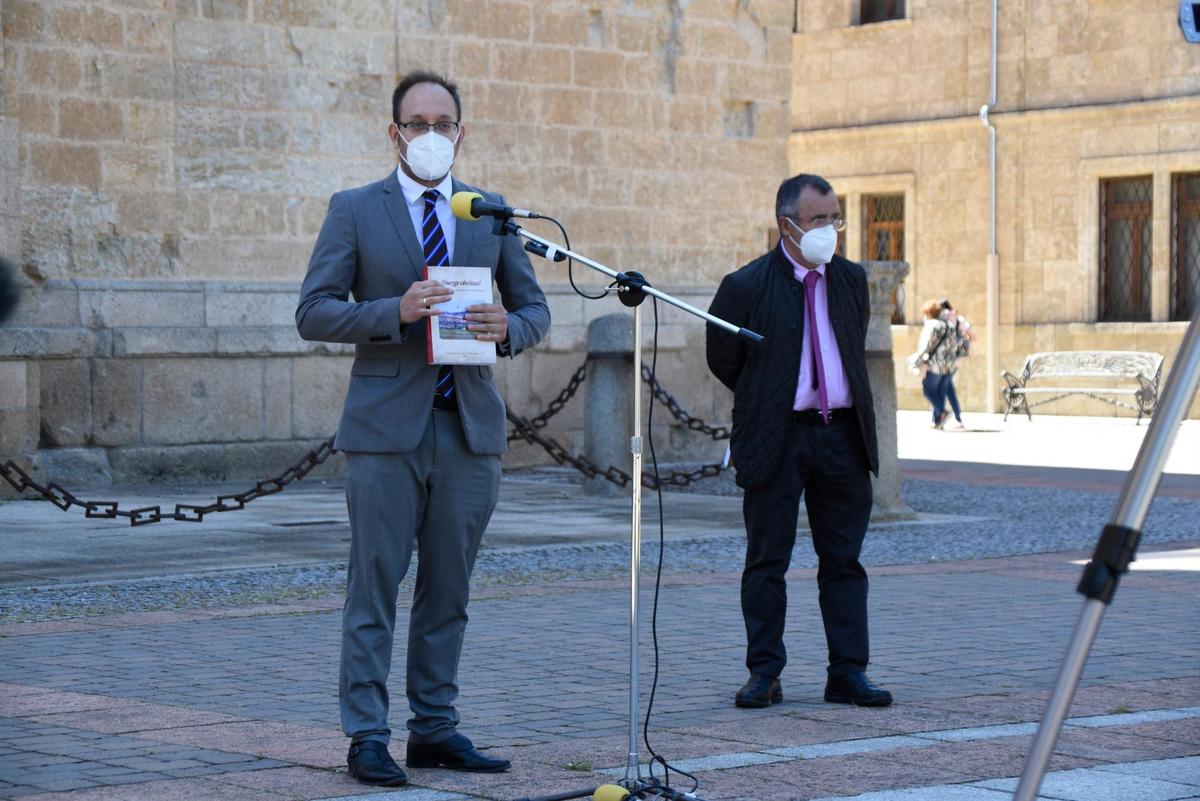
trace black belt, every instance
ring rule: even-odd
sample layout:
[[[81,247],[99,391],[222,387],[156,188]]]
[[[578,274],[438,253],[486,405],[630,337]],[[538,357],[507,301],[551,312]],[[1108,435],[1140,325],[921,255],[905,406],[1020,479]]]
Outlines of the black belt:
[[[803,410],[793,410],[792,415],[792,425],[826,425],[819,409],[805,409]],[[853,418],[855,413],[853,408],[835,408],[829,410],[829,423],[836,422]]]
[[[448,398],[439,394],[435,393],[433,397],[433,401],[432,405],[434,409],[446,411],[458,411],[457,400],[453,397]]]

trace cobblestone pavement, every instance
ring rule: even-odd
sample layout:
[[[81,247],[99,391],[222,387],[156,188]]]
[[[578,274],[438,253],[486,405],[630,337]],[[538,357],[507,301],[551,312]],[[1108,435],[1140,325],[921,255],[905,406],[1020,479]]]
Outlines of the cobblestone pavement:
[[[15,539],[30,540],[32,531],[47,544],[16,546],[6,556],[11,571],[0,570],[0,623],[169,608],[215,607],[321,598],[343,590],[346,525],[330,518],[341,499],[341,485],[331,481],[291,501],[293,519],[317,521],[313,526],[277,527],[279,514],[269,506],[251,507],[237,526],[206,533],[205,541],[191,543],[195,525],[163,524],[135,529],[110,521],[89,521],[88,533],[62,542],[54,529],[70,518],[45,502],[0,505],[0,524],[10,522],[8,533],[0,532],[0,548]],[[903,497],[920,515],[916,520],[875,523],[863,549],[865,564],[913,564],[996,557],[1090,547],[1113,509],[1114,495],[1096,490],[1090,476],[1059,470],[1046,480],[1058,486],[1019,487],[1010,473],[1000,477],[981,470],[980,481],[946,480],[905,480]],[[548,470],[505,480],[497,516],[488,533],[476,569],[477,586],[541,584],[547,581],[610,577],[628,571],[629,499],[587,499],[564,471]],[[666,492],[664,570],[668,575],[738,571],[745,554],[739,499]],[[1145,527],[1145,542],[1154,545],[1199,537],[1200,488],[1189,497],[1157,497]],[[185,565],[190,548],[207,548],[225,555],[204,566],[224,568],[146,577],[163,553],[168,564]],[[659,550],[655,497],[646,495],[643,532],[645,568],[655,567]],[[252,554],[261,560],[255,541],[267,540],[282,564],[245,566],[246,560],[229,554],[237,536],[250,538]],[[93,579],[94,563],[86,557],[96,551],[123,562],[117,568],[140,578]],[[578,529],[578,536],[532,535],[529,510],[537,509],[556,531]],[[793,566],[814,567],[817,561],[810,547],[797,547]],[[299,529],[303,540],[296,549],[303,562],[288,561],[288,538]],[[76,580],[47,583],[45,575],[70,575],[74,569]],[[137,550],[111,553],[113,539]],[[316,508],[305,515],[300,509],[309,501]],[[20,547],[29,558],[21,565]],[[675,513],[689,507],[688,518]],[[229,524],[219,517],[213,526]]]
[[[505,482],[511,506],[498,522],[516,538],[532,519],[593,532],[581,542],[501,541],[483,554],[461,670],[463,732],[514,762],[513,771],[496,777],[414,769],[409,788],[384,792],[360,785],[344,775],[345,742],[337,723],[336,680],[340,568],[336,559],[274,566],[240,558],[238,568],[154,577],[137,549],[147,529],[104,529],[108,549],[124,549],[130,570],[112,575],[63,568],[68,579],[52,585],[11,560],[0,571],[0,798],[87,801],[385,798],[394,801],[513,799],[598,784],[621,776],[627,749],[628,584],[619,518],[580,502],[558,481]],[[952,482],[928,473],[905,483],[905,497],[920,519],[877,526],[869,537],[873,678],[896,693],[897,704],[881,711],[823,704],[823,647],[810,550],[801,540],[792,574],[783,703],[764,710],[737,710],[730,699],[745,677],[738,591],[737,498],[680,495],[668,500],[706,524],[670,531],[656,626],[661,660],[648,744],[698,779],[700,798],[891,801],[997,801],[1010,796],[1083,601],[1074,591],[1081,565],[1117,496],[1081,473],[963,470]],[[1200,799],[1200,536],[1200,501],[1187,485],[1155,501],[1143,551],[1106,615],[1043,789],[1045,798],[1073,801]],[[643,577],[642,712],[652,683],[651,576]],[[0,505],[0,546],[14,537],[11,513],[49,521],[43,504]],[[403,757],[403,710],[397,710],[393,753]],[[162,539],[195,530],[151,526]]]
[[[1029,729],[985,731],[972,740],[957,731],[1037,720],[1080,604],[1072,588],[1083,552],[873,569],[873,677],[896,693],[898,703],[886,711],[833,707],[820,702],[823,643],[810,568],[793,572],[784,703],[764,711],[735,710],[729,700],[744,677],[736,574],[677,575],[664,582],[657,627],[662,661],[649,742],[670,760],[684,760],[701,781],[701,797],[713,799],[810,799],[931,785],[957,785],[1016,776],[1030,742]],[[190,798],[330,798],[366,791],[337,770],[345,756],[336,710],[337,598],[300,605],[127,614],[3,626],[0,634],[0,797],[93,799]],[[462,776],[440,771],[412,771],[414,787],[475,798],[508,799],[560,791],[610,778],[595,770],[622,766],[626,749],[627,591],[620,580],[600,580],[484,590],[476,596],[462,669],[464,731],[515,761],[514,771],[501,777]],[[1105,726],[1074,725],[1063,734],[1053,766],[1056,771],[1200,756],[1200,641],[1195,571],[1141,571],[1128,577],[1108,614],[1071,713],[1076,721],[1115,715]],[[1200,797],[1200,774],[1192,761],[1190,795],[1127,795],[1124,799]],[[643,648],[641,686],[649,688],[652,653]]]

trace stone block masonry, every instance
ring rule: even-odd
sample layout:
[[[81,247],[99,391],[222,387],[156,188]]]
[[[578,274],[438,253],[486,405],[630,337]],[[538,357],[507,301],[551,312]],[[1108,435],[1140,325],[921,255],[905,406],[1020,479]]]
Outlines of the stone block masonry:
[[[32,291],[0,338],[0,387],[0,456],[23,456],[42,481],[99,483],[191,478],[261,478],[279,471],[336,430],[353,356],[353,346],[304,342],[292,323],[299,286],[282,282],[53,280]],[[614,299],[586,303],[568,287],[546,286],[556,328],[531,356],[516,360],[500,359],[495,377],[511,408],[526,416],[543,412],[584,359],[587,323],[606,313],[632,314]],[[660,377],[695,416],[723,420],[729,409],[723,390],[710,380],[689,389],[687,376],[703,373],[703,328],[688,317],[663,308],[659,311]],[[718,461],[725,445],[675,429],[662,411],[656,421],[664,458]],[[576,451],[582,446],[583,394],[551,422],[548,432]],[[505,462],[513,466],[539,463],[548,458],[539,449],[516,443]],[[707,307],[710,295],[668,286],[663,289],[696,306]],[[643,339],[648,346],[653,334],[653,311],[646,308]]]
[[[324,201],[335,190],[381,178],[395,164],[385,132],[391,90],[398,75],[418,66],[443,71],[461,83],[468,134],[456,174],[532,206],[540,203],[572,223],[575,245],[590,252],[603,246],[674,283],[709,283],[763,247],[772,190],[786,166],[791,14],[780,3],[602,3],[454,0],[394,0],[365,4],[180,1],[137,8],[71,0],[21,1],[4,6],[4,108],[17,125],[18,192],[6,205],[21,211],[19,256],[31,278],[297,279],[319,220],[289,220],[290,209]],[[646,243],[670,240],[691,223],[718,235],[696,237],[683,261],[649,250]],[[632,216],[644,222],[631,240],[614,245],[614,231],[624,230]],[[714,215],[709,199],[720,197],[723,214]],[[626,187],[619,193],[602,191],[613,180]],[[287,258],[262,258],[270,250]]]
[[[1148,350],[1164,354],[1168,373],[1189,316],[1171,309],[1176,289],[1194,270],[1194,257],[1187,257],[1186,215],[1172,194],[1176,176],[1200,174],[1200,47],[1185,41],[1176,4],[1108,4],[1083,1],[998,5],[996,98],[987,116],[996,133],[995,174],[998,331],[995,343],[986,341],[988,309],[987,264],[991,248],[989,143],[978,112],[991,96],[991,4],[939,0],[908,3],[905,18],[863,25],[854,18],[857,4],[799,0],[788,156],[793,170],[824,174],[844,198],[846,255],[866,259],[885,235],[868,224],[870,196],[903,194],[902,258],[913,267],[905,285],[907,331],[896,331],[898,368],[915,342],[923,300],[948,297],[980,333],[975,356],[959,372],[958,393],[967,410],[983,410],[989,404],[985,351],[996,346],[1000,369],[1018,370],[1027,354],[1041,349]],[[1147,178],[1152,187],[1138,254],[1122,255],[1105,227],[1101,187],[1108,179]],[[1124,276],[1149,271],[1145,308],[1107,320],[1100,303],[1103,270],[1113,286]],[[923,408],[919,388],[900,371],[899,398],[904,408]],[[1056,414],[1104,414],[1094,403],[1071,399],[1047,408]],[[1200,415],[1198,400],[1189,415]]]
[[[54,279],[31,292],[2,338],[8,348],[0,358],[4,390],[0,435],[4,456],[28,456],[45,479],[90,483],[204,475],[215,478],[263,477],[334,431],[348,374],[350,347],[302,342],[291,324],[298,288],[292,284],[81,280]],[[258,445],[276,461],[254,465],[235,444]]]
[[[302,344],[291,329],[292,304],[331,193],[384,177],[396,164],[386,133],[391,92],[399,76],[418,66],[444,72],[462,86],[466,134],[456,176],[563,219],[578,250],[620,268],[636,268],[705,302],[720,276],[758,254],[766,243],[774,190],[785,170],[793,18],[789,4],[774,2],[383,0],[359,3],[257,0],[120,3],[103,0],[15,0],[3,3],[0,48],[0,252],[18,262],[29,287],[24,316],[0,334],[0,359],[33,388],[18,411],[6,385],[1,454],[39,461],[57,451],[87,454],[88,476],[125,480],[163,469],[162,460],[139,456],[167,446],[185,462],[189,447],[216,473],[209,450],[241,443],[308,443],[333,431],[347,370],[346,350]],[[508,400],[521,411],[539,412],[583,358],[586,320],[615,309],[607,303],[581,314],[557,287],[567,282],[563,265],[537,266],[566,321],[536,353],[497,371]],[[703,330],[673,323],[662,334],[698,376],[705,371],[693,351]],[[518,448],[510,458],[518,463],[542,458]],[[579,437],[570,424],[559,435]]]

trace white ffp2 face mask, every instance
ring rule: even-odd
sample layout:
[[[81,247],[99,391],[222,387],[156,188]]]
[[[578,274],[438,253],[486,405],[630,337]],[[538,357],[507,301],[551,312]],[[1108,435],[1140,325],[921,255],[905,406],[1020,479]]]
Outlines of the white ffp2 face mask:
[[[803,232],[799,242],[789,235],[788,237],[798,248],[805,259],[814,264],[823,264],[828,263],[834,254],[837,246],[838,234],[832,225],[826,225]],[[788,218],[789,223],[799,231],[799,225]]]
[[[455,145],[458,140],[458,134],[453,141],[430,130],[429,132],[416,137],[412,141],[404,140],[407,144],[407,157],[396,148],[401,159],[407,164],[414,175],[421,180],[430,181],[440,180],[450,171],[455,159]]]

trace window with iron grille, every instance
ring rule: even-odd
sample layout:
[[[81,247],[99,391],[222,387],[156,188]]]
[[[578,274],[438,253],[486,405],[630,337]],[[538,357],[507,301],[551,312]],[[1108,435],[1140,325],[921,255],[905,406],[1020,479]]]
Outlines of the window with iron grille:
[[[1188,321],[1200,308],[1200,173],[1172,175],[1171,297],[1170,320]]]
[[[860,0],[859,15],[859,24],[867,24],[905,18],[905,0]]]
[[[1151,258],[1152,178],[1148,176],[1108,179],[1101,180],[1099,295],[1099,317],[1101,321],[1149,321],[1151,314]]]
[[[864,260],[900,261],[904,259],[904,194],[880,194],[876,195],[862,195],[862,252]],[[901,324],[905,323],[904,295],[903,283],[894,290],[892,324]]]

